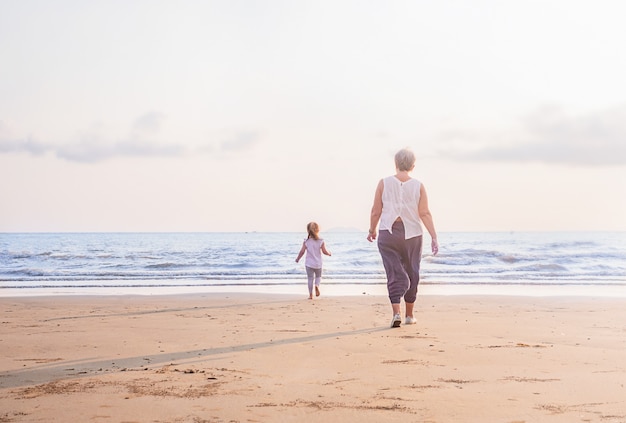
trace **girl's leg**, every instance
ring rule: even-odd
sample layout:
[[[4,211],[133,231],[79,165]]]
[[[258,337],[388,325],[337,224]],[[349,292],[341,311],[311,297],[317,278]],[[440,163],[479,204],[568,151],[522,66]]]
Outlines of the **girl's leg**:
[[[322,269],[321,268],[319,269],[314,269],[315,273],[315,288],[316,296],[320,296],[320,292],[319,288],[321,280]]]
[[[312,294],[313,290],[314,276],[314,269],[310,268],[311,267],[306,266],[307,278],[309,294],[309,299],[313,298]]]

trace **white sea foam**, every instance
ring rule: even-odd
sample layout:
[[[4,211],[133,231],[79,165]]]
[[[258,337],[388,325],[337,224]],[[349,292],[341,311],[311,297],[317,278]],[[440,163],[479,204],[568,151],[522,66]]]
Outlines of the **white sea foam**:
[[[33,292],[62,293],[173,293],[240,290],[251,292],[262,291],[287,293],[301,289],[305,276],[304,265],[294,263],[304,235],[297,233],[143,233],[9,234],[0,234],[0,295]],[[429,240],[424,243],[420,292],[496,292],[523,293],[534,287],[534,292],[584,292],[589,285],[615,296],[626,291],[626,233],[532,233],[441,233],[439,239],[441,246],[439,255],[433,257],[428,250]],[[385,283],[384,269],[375,243],[368,243],[363,233],[330,233],[324,234],[327,245],[334,256],[324,258],[323,282],[332,294],[378,292]]]

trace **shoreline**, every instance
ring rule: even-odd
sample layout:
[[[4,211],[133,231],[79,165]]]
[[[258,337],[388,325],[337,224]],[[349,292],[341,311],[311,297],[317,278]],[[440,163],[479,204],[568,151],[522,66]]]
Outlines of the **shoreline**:
[[[253,282],[242,284],[201,285],[145,286],[141,283],[131,286],[79,286],[0,288],[0,298],[27,297],[41,296],[50,297],[79,295],[98,296],[116,296],[135,295],[152,296],[198,294],[219,294],[230,293],[253,294],[300,295],[306,291],[306,281],[296,281],[292,283],[262,284]],[[422,283],[419,288],[418,296],[472,296],[476,295],[493,296],[554,297],[568,296],[581,297],[593,297],[626,298],[626,285],[606,283],[599,284],[577,283],[558,284],[554,283],[543,284],[519,282],[514,284],[473,283],[457,284]],[[343,297],[367,295],[387,296],[385,283],[337,283],[330,281],[322,281],[321,288],[326,296],[338,296]]]
[[[626,345],[626,298],[489,296],[477,295],[421,295],[416,305],[418,324],[389,329],[391,311],[386,295],[333,296],[325,294],[311,301],[301,291],[296,294],[254,293],[216,293],[161,295],[1,297],[0,422],[125,421],[148,422],[196,421],[375,422],[385,421],[463,422],[626,422],[626,364],[622,358]]]

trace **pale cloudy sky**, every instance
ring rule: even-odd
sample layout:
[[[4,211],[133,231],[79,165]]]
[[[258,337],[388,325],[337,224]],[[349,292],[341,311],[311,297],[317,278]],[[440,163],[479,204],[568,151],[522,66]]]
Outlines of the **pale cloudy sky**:
[[[307,221],[316,219],[324,229],[349,226],[366,231],[376,181],[394,172],[393,153],[403,146],[411,147],[419,158],[413,175],[424,182],[439,231],[626,230],[626,26],[626,2],[597,0],[351,1],[315,1],[0,0],[0,231],[303,231]]]

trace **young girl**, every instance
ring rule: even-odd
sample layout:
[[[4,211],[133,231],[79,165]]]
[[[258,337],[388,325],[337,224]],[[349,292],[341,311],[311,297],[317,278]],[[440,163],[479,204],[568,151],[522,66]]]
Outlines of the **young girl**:
[[[307,274],[309,294],[309,299],[313,299],[313,283],[315,283],[315,289],[316,297],[320,295],[319,287],[321,279],[322,269],[322,253],[331,257],[331,253],[327,250],[323,239],[319,238],[319,225],[315,222],[310,222],[307,226],[308,237],[304,241],[301,249],[295,261],[297,264],[306,251],[305,265]]]

